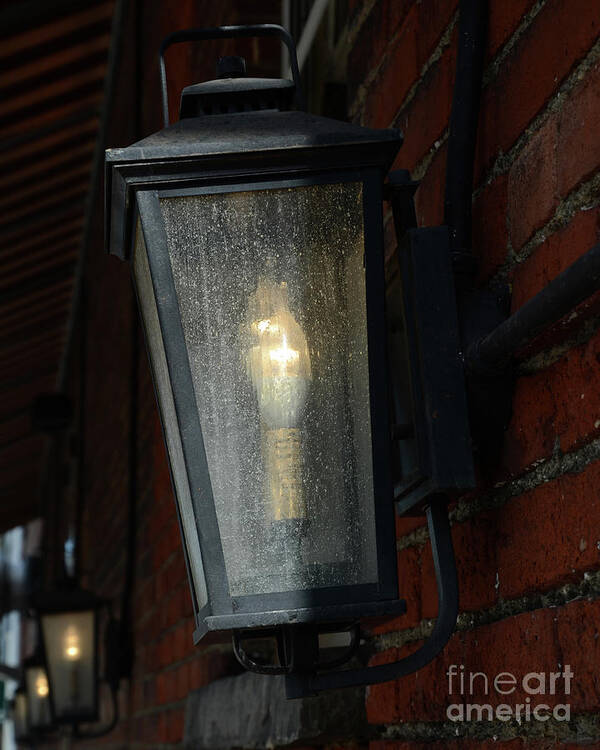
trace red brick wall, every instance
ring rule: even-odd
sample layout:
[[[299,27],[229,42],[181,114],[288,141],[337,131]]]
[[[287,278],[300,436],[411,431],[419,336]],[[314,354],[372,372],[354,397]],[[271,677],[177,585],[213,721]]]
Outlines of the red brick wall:
[[[561,738],[565,748],[600,738],[600,603],[600,416],[598,308],[590,304],[566,325],[558,326],[520,356],[512,417],[496,476],[487,485],[459,501],[452,514],[461,590],[461,613],[457,631],[444,653],[418,674],[367,690],[366,704],[375,750],[410,750],[425,742],[441,748],[461,745],[471,748],[493,747],[497,736],[506,748],[546,747]],[[489,38],[478,143],[474,200],[474,241],[480,264],[480,284],[509,280],[515,310],[599,239],[600,13],[596,0],[491,0]],[[181,744],[186,693],[236,669],[226,644],[193,647],[191,606],[165,456],[143,343],[139,355],[137,434],[137,547],[133,606],[135,655],[132,679],[121,684],[121,723],[102,743],[114,747],[176,746]],[[447,131],[456,61],[457,0],[353,0],[337,54],[346,58],[350,116],[354,121],[377,127],[400,126],[407,137],[396,163],[422,182],[416,195],[419,223],[432,226],[442,221]],[[88,296],[87,497],[84,521],[83,570],[87,584],[119,605],[125,563],[128,508],[128,446],[131,408],[132,304],[128,267],[103,254],[101,206],[96,215],[96,240],[86,268]],[[111,122],[110,145],[124,145],[161,127],[156,52],[160,39],[176,27],[278,19],[278,2],[266,2],[258,9],[237,1],[159,3],[137,1],[128,20],[121,75]],[[568,663],[574,671],[571,722],[453,724],[445,717],[449,699],[446,672],[451,663],[484,673],[554,671]],[[408,599],[408,614],[374,630],[374,662],[389,660],[416,647],[437,611],[432,565],[423,518],[397,522],[401,594]],[[168,56],[172,118],[181,86],[211,76],[216,51],[212,47],[205,53],[179,49]],[[144,70],[140,81],[135,78],[135,38]],[[274,73],[277,52],[271,48],[265,70]],[[258,61],[256,46],[248,45],[247,56]],[[393,249],[391,222],[386,235]]]
[[[487,484],[458,502],[452,513],[461,595],[461,612],[457,630],[443,654],[421,672],[399,681],[370,688],[367,693],[368,719],[382,740],[372,743],[372,750],[407,750],[435,740],[471,737],[464,747],[492,747],[495,739],[508,740],[506,748],[550,745],[561,740],[568,747],[600,740],[600,683],[598,679],[600,616],[600,402],[598,303],[591,301],[520,354],[512,417],[496,473]],[[600,167],[600,10],[590,0],[491,0],[489,33],[475,170],[474,207],[474,249],[480,261],[479,284],[510,282],[513,312],[599,239]],[[406,137],[395,166],[409,169],[422,182],[417,194],[418,220],[424,226],[441,223],[448,124],[456,62],[458,13],[456,0],[355,2],[349,25],[348,79],[351,86],[350,110],[354,121],[379,127],[400,126]],[[571,702],[572,722],[450,722],[445,711],[453,703],[521,703],[527,694],[456,697],[449,697],[447,671],[451,663],[485,673],[490,679],[503,670],[522,677],[529,672],[555,672],[568,663],[575,674],[570,696],[544,696],[547,704]],[[408,615],[374,630],[375,663],[391,660],[415,648],[427,632],[437,609],[433,568],[424,520],[406,519],[398,523],[400,587],[408,602]],[[459,741],[434,743],[440,747],[454,747]]]

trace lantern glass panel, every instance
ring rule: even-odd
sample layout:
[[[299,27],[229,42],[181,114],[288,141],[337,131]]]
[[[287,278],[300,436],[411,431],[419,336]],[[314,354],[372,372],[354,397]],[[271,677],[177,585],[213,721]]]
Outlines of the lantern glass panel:
[[[349,182],[216,191],[160,198],[170,262],[193,383],[231,595],[246,595],[377,582],[364,252],[363,182]]]
[[[66,613],[46,614],[42,616],[42,626],[55,714],[57,719],[68,717],[87,716],[95,713],[95,614],[92,610]]]
[[[46,671],[43,667],[30,667],[25,670],[27,694],[27,715],[29,726],[33,728],[41,728],[51,725],[51,714],[49,692],[49,686]]]
[[[149,267],[148,257],[141,227],[138,223],[133,264],[139,303],[141,310],[149,352],[151,353],[154,381],[161,411],[163,428],[171,465],[171,472],[177,496],[179,514],[197,607],[202,608],[208,601],[207,590],[203,570],[198,533],[186,471],[182,445],[172,391],[170,385],[166,356]]]

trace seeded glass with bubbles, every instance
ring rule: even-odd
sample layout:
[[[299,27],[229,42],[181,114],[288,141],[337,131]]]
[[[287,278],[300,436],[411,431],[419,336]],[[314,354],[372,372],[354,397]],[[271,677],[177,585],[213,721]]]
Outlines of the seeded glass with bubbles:
[[[169,255],[200,420],[231,596],[377,582],[369,395],[362,182],[343,183],[232,190],[160,198]]]

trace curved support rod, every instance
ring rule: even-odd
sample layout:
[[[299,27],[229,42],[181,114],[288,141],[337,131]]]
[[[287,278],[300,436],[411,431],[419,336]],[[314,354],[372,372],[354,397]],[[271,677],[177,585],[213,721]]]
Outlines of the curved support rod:
[[[171,45],[186,42],[216,39],[252,37],[277,37],[286,45],[289,55],[291,69],[295,86],[296,100],[299,110],[304,108],[301,83],[295,44],[291,36],[287,30],[276,24],[256,24],[254,25],[240,25],[181,30],[173,33],[166,37],[161,44],[159,55],[159,59],[164,127],[169,127],[168,94],[164,53]]]
[[[458,613],[458,586],[453,546],[445,496],[439,495],[431,498],[431,505],[426,509],[437,583],[439,611],[437,621],[431,634],[417,651],[396,662],[364,668],[311,675],[294,674],[286,676],[287,698],[308,696],[323,690],[374,684],[393,680],[421,669],[436,657],[444,647],[453,633]]]
[[[111,686],[110,690],[112,701],[112,718],[108,725],[97,730],[92,730],[88,732],[82,732],[77,725],[74,726],[73,735],[76,739],[93,739],[102,737],[113,731],[119,720],[120,716],[119,711],[117,691]]]

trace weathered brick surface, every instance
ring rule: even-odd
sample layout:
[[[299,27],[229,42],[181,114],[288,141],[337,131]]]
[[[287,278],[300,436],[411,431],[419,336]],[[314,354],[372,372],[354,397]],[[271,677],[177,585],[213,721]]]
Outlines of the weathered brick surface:
[[[517,266],[513,275],[512,309],[516,310],[541,290],[548,283],[600,240],[600,207],[590,208],[585,207],[578,211],[566,227],[549,236],[525,261]]]
[[[508,220],[510,228],[510,241],[515,252],[519,251],[535,230],[546,224],[555,211],[558,204],[557,183],[557,122],[553,117],[538,131],[515,160],[509,172],[508,185],[509,202],[508,207]]]
[[[519,378],[516,383],[513,405],[513,416],[505,437],[504,464],[512,474],[519,474],[540,459],[547,458],[558,448],[563,452],[571,451],[600,434],[600,397],[597,382],[598,365],[600,353],[600,337],[597,333],[585,343],[573,348],[558,361],[540,372]]]
[[[494,708],[500,704],[525,704],[528,696],[533,704],[542,702],[551,707],[569,702],[573,714],[593,710],[600,697],[600,684],[595,667],[598,659],[600,626],[600,603],[583,601],[553,609],[537,610],[510,617],[475,629],[454,634],[443,654],[420,672],[397,681],[370,687],[367,698],[368,720],[375,724],[447,720],[446,710],[449,704],[462,702],[489,703]],[[494,689],[494,677],[507,671],[518,679],[514,691],[505,696]],[[573,675],[568,695],[565,679],[556,678],[554,694],[550,694],[550,672],[563,672],[568,664]],[[408,647],[400,650],[392,649],[377,655],[372,664],[384,663],[410,652]],[[533,672],[547,674],[543,698],[526,690],[537,690],[540,683],[535,677],[524,685],[523,678]],[[458,677],[453,679],[451,694],[448,673],[451,665],[456,665],[455,673],[460,676],[462,664],[466,677],[462,688]],[[468,673],[483,673],[488,679],[473,676],[472,683]]]
[[[508,192],[508,175],[502,175],[484,188],[473,202],[473,248],[479,262],[479,277],[482,282],[494,275],[507,259],[508,249],[508,228],[507,224]]]
[[[442,136],[448,125],[451,108],[453,85],[456,61],[456,42],[457,34],[455,28],[451,43],[444,51],[439,61],[429,69],[420,81],[418,95],[401,111],[394,124],[404,132],[405,139],[399,159],[406,169],[414,169],[428,152],[436,140]],[[380,122],[380,127],[385,123]]]
[[[600,24],[596,8],[586,0],[576,0],[568,4],[561,0],[549,0],[514,46],[498,75],[485,90],[483,95],[481,126],[479,141],[479,162],[476,170],[478,174],[489,167],[498,153],[507,151],[543,106],[575,64],[583,58],[597,38]]]

